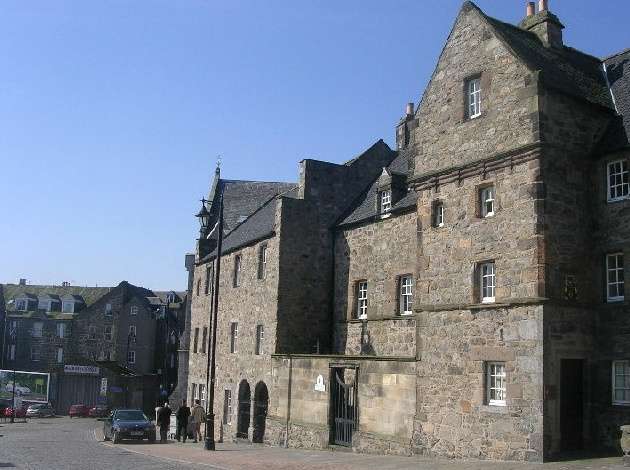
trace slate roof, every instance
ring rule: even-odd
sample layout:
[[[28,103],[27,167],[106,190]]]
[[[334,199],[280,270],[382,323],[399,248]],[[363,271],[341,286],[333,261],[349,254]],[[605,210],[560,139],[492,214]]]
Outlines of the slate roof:
[[[224,234],[227,234],[244,221],[271,198],[295,188],[295,183],[249,181],[221,179],[219,183],[223,188],[224,208]]]
[[[20,297],[27,296],[33,299],[39,299],[40,296],[53,296],[57,299],[64,296],[69,295],[77,296],[83,300],[88,307],[110,291],[113,287],[91,287],[69,286],[22,285],[12,284],[3,284],[5,304],[14,299]]]
[[[337,225],[342,226],[350,225],[373,219],[378,215],[376,203],[379,175],[375,179],[370,186],[355,202],[348,213],[345,215]],[[408,154],[405,152],[398,152],[398,154],[387,168],[390,173],[408,174]],[[394,213],[416,206],[417,194],[413,191],[409,191],[404,197],[393,204],[391,212]]]
[[[607,139],[611,147],[618,147],[630,144],[630,49],[628,49],[605,59],[604,60],[609,84],[613,95],[617,111],[621,115],[621,119],[612,125]]]
[[[547,88],[555,89],[573,96],[587,100],[593,104],[615,110],[603,70],[601,60],[567,46],[560,49],[555,49],[544,45],[535,33],[490,17],[484,13],[472,2],[468,2],[469,6],[477,9],[493,28],[499,37],[532,69],[541,71],[541,80]]]

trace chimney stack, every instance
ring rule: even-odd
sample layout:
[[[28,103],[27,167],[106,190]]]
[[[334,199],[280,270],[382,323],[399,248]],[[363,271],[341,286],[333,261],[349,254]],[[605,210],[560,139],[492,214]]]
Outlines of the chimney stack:
[[[21,286],[25,286],[26,284],[26,279],[24,278],[20,278],[19,281],[19,285]]]
[[[414,104],[415,103],[411,102],[407,104],[406,109],[406,116],[413,116],[414,112]]]
[[[528,18],[535,15],[535,2],[528,2],[527,6],[526,15]]]
[[[548,10],[548,0],[539,0],[539,12],[549,11]]]

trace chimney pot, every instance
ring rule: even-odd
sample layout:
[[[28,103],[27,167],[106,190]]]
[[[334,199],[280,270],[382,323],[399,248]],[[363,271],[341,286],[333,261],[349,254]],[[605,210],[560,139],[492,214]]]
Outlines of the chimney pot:
[[[408,116],[412,116],[414,113],[414,103],[408,103],[406,107],[406,115]]]
[[[528,17],[530,17],[534,15],[535,13],[535,2],[528,2],[527,6],[526,15]]]
[[[548,9],[548,0],[539,0],[539,12],[547,11]]]
[[[19,281],[19,285],[21,286],[25,286],[26,284],[26,279],[24,278],[20,278]]]

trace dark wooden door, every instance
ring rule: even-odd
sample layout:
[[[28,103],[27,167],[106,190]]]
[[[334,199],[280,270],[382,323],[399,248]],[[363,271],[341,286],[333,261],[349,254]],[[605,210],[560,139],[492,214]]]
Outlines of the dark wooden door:
[[[570,451],[581,450],[583,447],[583,410],[584,406],[583,383],[583,360],[579,359],[565,359],[561,361],[560,409],[561,447],[563,451]]]

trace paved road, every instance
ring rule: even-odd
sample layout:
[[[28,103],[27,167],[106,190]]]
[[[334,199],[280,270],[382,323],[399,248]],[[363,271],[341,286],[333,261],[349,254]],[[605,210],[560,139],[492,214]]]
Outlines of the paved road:
[[[182,444],[173,442],[167,445],[127,442],[116,445],[103,442],[99,424],[94,419],[81,419],[56,418],[35,420],[19,424],[0,423],[0,468],[13,468],[33,470],[88,470],[96,469],[119,470],[154,470],[202,468],[212,470],[363,470],[367,469],[390,470],[623,470],[621,458],[596,459],[554,463],[542,465],[511,462],[447,461],[418,457],[373,456],[343,452],[317,451],[263,447],[256,445],[219,444],[217,452],[209,453],[203,450],[201,444]]]

